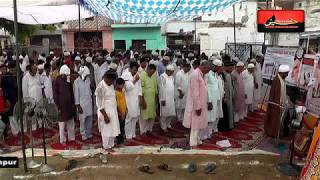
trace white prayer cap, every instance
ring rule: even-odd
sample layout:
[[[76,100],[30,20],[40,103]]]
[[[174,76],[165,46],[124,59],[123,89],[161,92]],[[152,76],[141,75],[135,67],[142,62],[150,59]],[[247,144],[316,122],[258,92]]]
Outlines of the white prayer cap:
[[[265,56],[261,53],[259,53],[255,56],[258,57],[263,57]]]
[[[86,66],[81,66],[78,72],[82,79],[84,80],[86,76],[90,74],[90,71],[88,67]]]
[[[151,55],[156,56],[160,55],[156,52],[155,52]]]
[[[238,62],[241,60],[237,57],[235,57],[231,59],[234,60],[232,61]]]
[[[254,58],[249,61],[252,63],[256,63],[256,59]]]
[[[3,55],[7,55],[7,52],[5,51],[4,50]]]
[[[106,60],[109,61],[111,61],[113,59],[109,56],[107,56]]]
[[[88,56],[87,58],[86,56],[86,62],[91,63],[92,63],[92,57]]]
[[[55,53],[52,51],[50,51],[49,54],[52,55]]]
[[[163,60],[168,61],[170,61],[170,57],[169,56],[165,56],[164,55]]]
[[[70,75],[70,69],[67,65],[63,65],[60,69],[60,75]]]
[[[278,72],[282,73],[286,73],[290,71],[290,67],[288,65],[284,64],[282,65],[280,65],[278,71]]]
[[[252,63],[248,64],[247,68],[250,69],[250,68],[254,68],[256,66]]]
[[[81,58],[78,56],[76,56],[75,59],[75,61],[81,61]]]
[[[110,69],[117,70],[118,66],[116,63],[112,62],[111,64],[110,62]]]
[[[134,55],[139,55],[139,53],[137,52],[135,52]]]
[[[170,71],[174,71],[175,69],[173,65],[171,64],[169,65],[167,65],[166,70]]]
[[[237,61],[236,67],[243,67],[244,65],[245,64],[241,61],[239,61],[238,63]]]
[[[44,64],[40,64],[36,67],[40,70],[43,70],[44,68]]]
[[[222,61],[218,59],[215,59],[213,62],[214,67],[215,66],[217,66],[221,67],[222,65]]]
[[[188,56],[189,57],[194,57],[194,54],[193,53],[189,53]]]
[[[24,58],[21,54],[19,57],[19,59],[23,59]]]
[[[70,52],[66,51],[64,51],[64,56],[70,56]]]

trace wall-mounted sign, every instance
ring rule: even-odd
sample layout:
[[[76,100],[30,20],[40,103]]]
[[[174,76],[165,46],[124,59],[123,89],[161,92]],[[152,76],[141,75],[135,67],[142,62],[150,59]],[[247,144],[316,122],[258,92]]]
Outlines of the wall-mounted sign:
[[[304,32],[305,28],[305,14],[303,10],[258,10],[257,14],[258,32]]]

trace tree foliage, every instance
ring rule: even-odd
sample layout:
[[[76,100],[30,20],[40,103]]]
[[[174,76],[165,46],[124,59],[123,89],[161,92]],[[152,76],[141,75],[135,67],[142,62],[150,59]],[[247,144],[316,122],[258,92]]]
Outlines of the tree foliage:
[[[30,37],[39,30],[47,30],[50,32],[52,32],[56,30],[56,29],[55,25],[31,25],[18,23],[18,34],[17,39],[19,43],[23,43],[27,37]],[[0,28],[4,28],[9,34],[14,36],[14,23],[15,22],[4,19],[0,19]]]

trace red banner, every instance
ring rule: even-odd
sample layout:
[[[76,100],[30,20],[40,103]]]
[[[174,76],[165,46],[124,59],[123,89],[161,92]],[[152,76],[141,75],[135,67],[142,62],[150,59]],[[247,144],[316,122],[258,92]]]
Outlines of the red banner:
[[[305,26],[305,14],[303,10],[258,10],[257,14],[258,32],[304,32]]]

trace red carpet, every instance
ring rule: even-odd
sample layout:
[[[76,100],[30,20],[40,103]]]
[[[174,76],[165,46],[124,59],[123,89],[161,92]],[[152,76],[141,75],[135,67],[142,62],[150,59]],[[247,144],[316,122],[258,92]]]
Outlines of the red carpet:
[[[231,149],[247,149],[255,146],[260,143],[263,137],[263,125],[265,117],[265,114],[261,112],[249,113],[248,118],[244,119],[243,121],[239,122],[233,130],[225,132],[221,132],[214,134],[210,140],[204,142],[201,146],[197,147],[198,149],[209,150],[219,150],[223,151],[227,148],[222,148],[215,144],[219,141],[227,139],[231,142]],[[140,136],[130,142],[126,142],[123,146],[129,146],[148,145],[146,146],[160,145],[169,146],[178,141],[188,141],[188,138],[189,130],[182,126],[181,122],[172,123],[173,128],[166,133],[161,131],[160,124],[156,121],[152,135],[144,138]],[[76,140],[73,142],[68,142],[66,146],[60,144],[59,141],[58,126],[54,126],[53,128],[45,128],[47,147],[50,148],[62,150],[67,149],[80,149],[86,146],[97,148],[102,147],[101,136],[97,129],[97,125],[96,118],[94,118],[93,129],[93,138],[82,142],[81,136],[79,133],[79,125],[76,126]],[[11,147],[12,151],[20,149],[20,138],[18,137],[9,136],[5,139],[4,143],[0,143],[0,147]],[[42,147],[42,132],[40,128],[33,133],[35,147]],[[28,134],[25,134],[25,141],[27,145],[30,145],[30,138]],[[75,124],[79,124],[77,120]]]
[[[53,129],[45,128],[45,136],[46,138],[50,138],[54,136],[54,135],[58,132]],[[37,139],[42,139],[42,129],[37,129],[37,130],[32,132],[32,136]]]

